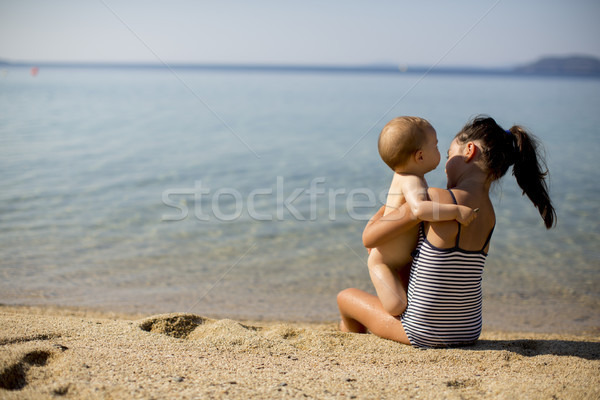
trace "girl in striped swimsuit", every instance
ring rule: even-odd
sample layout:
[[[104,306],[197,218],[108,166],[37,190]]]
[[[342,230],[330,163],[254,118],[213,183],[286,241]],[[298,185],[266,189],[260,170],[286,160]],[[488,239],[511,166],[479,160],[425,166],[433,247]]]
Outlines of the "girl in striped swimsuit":
[[[455,137],[449,149],[446,170],[449,190],[430,188],[428,194],[433,201],[443,204],[458,204],[480,209],[478,216],[468,227],[449,221],[420,223],[405,206],[383,217],[383,207],[367,225],[363,234],[363,242],[367,248],[377,247],[421,223],[418,243],[410,273],[407,297],[408,305],[401,317],[395,317],[386,312],[377,296],[355,289],[346,289],[338,294],[338,304],[342,319],[340,327],[343,331],[362,333],[370,331],[378,336],[421,347],[458,346],[474,343],[480,335],[482,323],[481,313],[482,309],[481,278],[492,232],[495,225],[495,215],[489,193],[492,183],[501,178],[511,165],[519,186],[537,208],[547,228],[554,226],[556,215],[549,196],[546,181],[547,171],[543,160],[537,152],[537,142],[533,136],[517,125],[506,131],[491,118],[483,116],[470,121]]]

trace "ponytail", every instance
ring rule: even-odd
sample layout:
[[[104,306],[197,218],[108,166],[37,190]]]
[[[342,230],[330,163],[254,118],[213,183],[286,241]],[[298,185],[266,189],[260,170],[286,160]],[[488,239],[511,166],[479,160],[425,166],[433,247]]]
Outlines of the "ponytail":
[[[500,179],[507,171],[509,167],[513,165],[513,173],[519,186],[537,208],[548,230],[556,224],[556,213],[550,199],[546,179],[549,173],[543,157],[538,150],[538,142],[536,138],[519,126],[514,126],[509,130],[503,130],[492,117],[480,116],[471,121],[456,135],[456,139],[459,143],[463,144],[469,141],[477,141],[481,142],[482,161],[487,170],[489,175],[492,180]]]
[[[520,126],[514,126],[508,131],[514,137],[515,145],[514,149],[515,151],[513,173],[519,186],[537,208],[544,222],[548,230],[556,224],[556,214],[549,195],[546,179],[548,172],[544,159],[538,151],[538,142],[532,135],[528,133]]]

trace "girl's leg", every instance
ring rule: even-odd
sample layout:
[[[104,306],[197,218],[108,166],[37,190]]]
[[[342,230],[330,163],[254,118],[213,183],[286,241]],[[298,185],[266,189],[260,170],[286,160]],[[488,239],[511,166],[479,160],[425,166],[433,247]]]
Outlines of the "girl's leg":
[[[339,293],[337,298],[342,320],[340,327],[343,331],[349,332],[364,333],[369,331],[378,336],[406,344],[410,343],[399,318],[391,316],[383,307],[378,297],[357,289],[346,289]]]

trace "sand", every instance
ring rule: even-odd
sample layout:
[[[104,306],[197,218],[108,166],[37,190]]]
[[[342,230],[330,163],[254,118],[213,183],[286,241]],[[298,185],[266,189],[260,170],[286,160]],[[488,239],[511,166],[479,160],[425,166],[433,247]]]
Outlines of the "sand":
[[[119,315],[72,309],[0,306],[0,399],[45,398],[173,399],[252,398],[382,399],[387,398],[490,398],[581,399],[600,398],[600,338],[596,335],[568,335],[486,332],[475,346],[465,348],[421,350],[369,335],[340,333],[333,321],[327,324],[244,322],[225,319],[210,319],[190,314],[170,314],[150,316]]]

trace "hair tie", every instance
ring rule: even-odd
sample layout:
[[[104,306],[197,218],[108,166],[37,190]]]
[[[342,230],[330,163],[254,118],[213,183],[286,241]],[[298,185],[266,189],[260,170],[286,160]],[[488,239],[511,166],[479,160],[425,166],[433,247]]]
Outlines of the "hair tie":
[[[513,133],[509,130],[505,130],[506,134],[512,135],[511,134]]]

